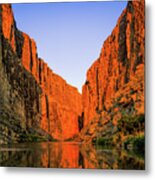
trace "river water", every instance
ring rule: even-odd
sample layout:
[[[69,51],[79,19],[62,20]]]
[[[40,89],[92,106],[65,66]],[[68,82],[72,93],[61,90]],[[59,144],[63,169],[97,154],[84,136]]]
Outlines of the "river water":
[[[27,167],[32,167],[55,168],[76,168],[107,169],[144,169],[145,167],[144,162],[144,158],[141,154],[137,154],[121,150],[109,149],[98,146],[96,148],[95,146],[72,142],[45,142],[41,143],[26,143],[11,145],[5,145],[0,147],[0,166]]]

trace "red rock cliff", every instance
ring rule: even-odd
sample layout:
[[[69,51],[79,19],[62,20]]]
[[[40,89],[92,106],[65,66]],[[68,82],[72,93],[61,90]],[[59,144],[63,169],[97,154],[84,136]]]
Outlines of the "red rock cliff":
[[[110,108],[113,104],[112,100],[118,98],[118,96],[123,95],[125,99],[121,101],[127,101],[124,93],[128,94],[131,99],[136,103],[135,107],[138,113],[144,113],[144,39],[145,35],[144,22],[144,0],[140,1],[132,1],[128,2],[126,9],[122,13],[116,25],[111,34],[105,41],[102,48],[99,58],[92,65],[87,72],[87,79],[83,87],[82,96],[84,116],[84,126],[86,126],[99,114],[103,113],[108,112]],[[136,101],[136,92],[133,98],[130,94],[131,90],[137,88],[138,93],[142,87],[142,92],[140,102]],[[141,88],[139,87],[141,82]],[[126,89],[126,91],[121,89]]]
[[[99,57],[88,70],[86,82],[83,87],[82,94],[82,103],[81,100],[81,96],[78,92],[77,89],[67,84],[66,81],[59,76],[52,72],[46,63],[37,56],[36,44],[28,35],[19,31],[16,26],[10,5],[2,5],[2,28],[4,36],[10,43],[13,49],[21,60],[22,63],[26,70],[32,73],[42,90],[41,103],[41,121],[40,125],[45,131],[49,133],[55,138],[61,140],[71,138],[79,132],[79,124],[78,124],[81,113],[83,110],[84,126],[86,127],[97,117],[98,120],[101,115],[105,119],[112,119],[115,124],[122,114],[119,114],[122,105],[129,111],[128,105],[134,104],[134,111],[138,114],[144,114],[144,42],[145,38],[144,17],[144,0],[139,1],[132,1],[128,2],[127,7],[122,13],[114,29],[109,37],[105,40]],[[109,111],[118,112],[109,118]],[[120,104],[116,109],[114,106],[114,101],[118,100],[117,104]],[[91,127],[89,127],[90,131],[97,131]]]
[[[81,96],[77,89],[71,86],[62,78],[53,72],[44,61],[37,56],[37,50],[35,41],[26,34],[18,30],[15,23],[12,10],[11,5],[5,4],[6,5],[1,5],[2,9],[2,29],[4,36],[10,43],[13,49],[17,54],[26,70],[32,73],[35,78],[40,86],[42,90],[41,103],[41,108],[40,106],[42,116],[40,125],[42,129],[43,129],[51,135],[56,139],[62,140],[66,139],[71,138],[76,135],[79,131],[79,127],[78,120],[82,110]],[[16,40],[18,37],[18,41]]]

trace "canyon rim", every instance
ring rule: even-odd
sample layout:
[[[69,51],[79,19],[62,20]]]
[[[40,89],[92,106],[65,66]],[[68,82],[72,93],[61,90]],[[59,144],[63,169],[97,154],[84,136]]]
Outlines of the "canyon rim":
[[[0,4],[0,145],[1,149],[0,154],[0,165],[5,166],[48,167],[78,168],[127,169],[145,169],[145,129],[144,84],[145,52],[145,4],[144,0],[139,0],[135,1],[129,1],[118,19],[114,28],[103,44],[99,57],[93,63],[86,73],[86,80],[82,88],[81,95],[76,88],[69,84],[60,76],[51,70],[46,61],[38,57],[37,46],[34,40],[24,32],[21,32],[17,27],[11,4]],[[38,159],[34,161],[35,153],[36,152]],[[18,153],[14,151],[17,147]]]

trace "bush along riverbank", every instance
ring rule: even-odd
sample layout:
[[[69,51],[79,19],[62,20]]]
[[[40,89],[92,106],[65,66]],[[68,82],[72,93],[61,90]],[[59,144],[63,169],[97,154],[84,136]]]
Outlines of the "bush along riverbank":
[[[103,131],[98,132],[98,134],[92,141],[92,143],[96,146],[101,146],[105,148],[110,148],[123,149],[129,151],[131,151],[137,154],[137,153],[144,157],[145,151],[145,144],[144,127],[145,117],[144,115],[134,116],[125,115],[119,120],[116,126],[109,122],[106,125],[105,123],[104,129],[101,130]]]

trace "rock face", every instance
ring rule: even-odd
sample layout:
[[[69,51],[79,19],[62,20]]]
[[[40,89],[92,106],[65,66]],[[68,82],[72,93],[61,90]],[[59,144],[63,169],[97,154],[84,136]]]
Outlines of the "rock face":
[[[144,15],[144,0],[140,1],[132,1],[128,2],[126,9],[122,13],[118,21],[116,26],[113,30],[111,34],[105,41],[102,48],[99,58],[92,65],[87,72],[87,79],[83,87],[82,95],[84,118],[84,126],[87,127],[83,129],[83,135],[82,135],[84,139],[90,139],[98,135],[96,133],[100,131],[106,131],[104,130],[99,130],[101,126],[105,127],[104,123],[112,121],[112,125],[116,125],[123,115],[123,111],[128,115],[136,116],[144,114],[144,42],[145,38]],[[86,138],[87,134],[89,136]]]
[[[15,37],[18,41],[18,35],[20,38],[20,33],[15,27],[10,29],[12,27],[13,17],[7,18],[8,15],[12,15],[11,11],[10,6],[6,5],[0,5],[0,131],[0,143],[7,143],[18,142],[22,141],[31,134],[32,135],[28,140],[32,140],[32,136],[36,136],[41,136],[48,135],[40,129],[40,125],[41,117],[40,108],[41,100],[40,102],[41,93],[41,89],[31,73],[27,72],[21,63],[20,59],[19,54],[14,51],[19,51],[18,44],[15,44]],[[14,32],[14,35],[11,33]]]
[[[10,5],[0,5],[0,114],[0,122],[1,134],[3,141],[18,141],[23,134],[32,134],[46,137],[46,139],[52,137],[58,140],[67,140],[76,137],[81,140],[88,142],[96,141],[96,138],[101,137],[110,139],[114,134],[118,134],[113,139],[113,141],[126,140],[129,135],[144,135],[144,43],[145,39],[144,14],[144,0],[140,1],[132,1],[128,2],[127,7],[122,13],[114,29],[111,34],[104,43],[99,58],[92,64],[87,73],[87,78],[82,91],[82,98],[77,89],[71,86],[62,78],[53,72],[44,61],[38,57],[36,45],[35,41],[26,34],[18,30],[13,15],[12,10]]]
[[[1,51],[0,55],[1,71],[0,82],[5,84],[7,88],[0,86],[1,96],[3,97],[1,101],[3,101],[3,98],[9,101],[13,101],[11,106],[10,104],[10,113],[8,110],[8,116],[11,112],[12,115],[16,110],[18,116],[21,117],[23,124],[32,127],[31,124],[39,122],[38,126],[55,139],[62,140],[71,138],[76,135],[79,131],[79,120],[81,113],[82,109],[81,96],[78,92],[77,89],[67,84],[66,81],[52,71],[48,66],[42,59],[38,58],[37,53],[36,43],[26,34],[18,30],[13,16],[11,5],[4,4],[6,5],[0,5],[0,15],[1,37]],[[15,94],[11,93],[15,88]],[[12,105],[14,110],[15,111],[11,110]],[[15,96],[13,100],[11,96]],[[7,106],[10,103],[6,102]],[[2,105],[0,109],[2,112]],[[0,104],[5,105],[3,102]],[[14,105],[14,100],[16,102]]]
[[[67,84],[65,80],[58,75],[53,72],[43,60],[37,57],[37,53],[36,46],[35,42],[26,34],[22,34],[24,39],[22,49],[22,63],[28,72],[29,71],[33,75],[40,86],[42,90],[41,103],[42,114],[41,127],[47,132],[52,135],[55,139],[62,140],[71,138],[79,132],[79,127],[78,120],[80,117],[82,109],[81,99],[81,95],[79,94],[77,89]]]

